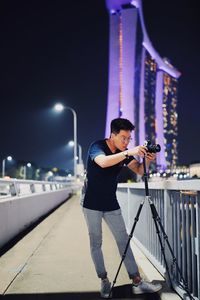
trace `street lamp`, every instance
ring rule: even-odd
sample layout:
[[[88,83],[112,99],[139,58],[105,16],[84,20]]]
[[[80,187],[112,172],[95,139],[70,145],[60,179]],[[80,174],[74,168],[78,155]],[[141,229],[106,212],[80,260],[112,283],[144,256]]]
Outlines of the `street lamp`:
[[[84,173],[84,167],[82,157],[82,148],[80,144],[76,144],[78,145],[79,152],[79,156],[77,158],[78,162],[77,167],[77,175],[82,177],[83,179]],[[69,146],[74,147],[74,143],[75,142],[71,141],[67,144],[69,144]]]
[[[30,168],[31,167],[31,163],[27,163],[24,167],[24,179],[26,179],[27,172],[25,171],[27,171],[27,167]]]
[[[78,144],[79,154],[79,164],[82,164],[83,163],[82,156],[82,148],[80,144]]]
[[[76,180],[77,176],[77,163],[76,159],[77,155],[77,115],[74,109],[70,108],[72,107],[65,106],[61,103],[57,103],[54,107],[55,111],[60,112],[61,112],[65,109],[67,109],[71,111],[73,115],[74,131],[74,146],[75,144],[74,149],[74,176]]]
[[[79,164],[82,164],[83,163],[82,156],[82,148],[80,144],[78,143],[77,142],[79,152],[78,157]],[[69,141],[69,145],[70,147],[74,147],[74,141]]]
[[[5,176],[5,166],[6,160],[11,161],[12,161],[12,157],[10,156],[6,157],[4,160],[3,158],[2,165],[2,178],[6,177]]]

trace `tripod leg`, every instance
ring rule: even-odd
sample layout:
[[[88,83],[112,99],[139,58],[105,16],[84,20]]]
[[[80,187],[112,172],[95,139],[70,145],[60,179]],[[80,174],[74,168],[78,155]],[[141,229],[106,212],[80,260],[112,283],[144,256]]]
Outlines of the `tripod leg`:
[[[158,225],[159,224],[161,230],[165,241],[166,241],[167,245],[172,256],[173,262],[176,266],[177,270],[180,275],[181,279],[183,282],[182,288],[185,290],[190,299],[194,300],[188,289],[188,285],[181,273],[181,271],[178,265],[177,260],[175,256],[171,246],[169,242],[167,234],[166,234],[160,218],[157,211],[155,206],[150,197],[148,197],[148,199],[151,210],[152,215],[156,229],[156,233],[158,234],[159,241],[161,248],[161,252],[162,252],[166,267],[166,269],[170,282],[171,286],[174,286],[172,285],[171,276],[169,270],[165,253],[165,249],[164,249],[161,237],[160,231]]]
[[[166,242],[172,256],[173,260],[173,262],[176,266],[184,285],[183,288],[186,292],[190,299],[194,299],[190,293],[188,289],[188,286],[182,275],[175,256],[173,252],[172,248],[168,240],[168,237],[165,232],[160,218],[157,212],[156,208],[153,203],[150,196],[149,197],[148,178],[146,168],[146,160],[144,156],[143,162],[144,174],[144,178],[146,197],[148,198],[148,202],[149,202],[152,214],[156,229],[157,235],[158,233],[159,242],[161,246],[161,252],[162,252],[166,267],[166,269],[170,282],[170,283],[172,287],[172,282],[166,257],[165,252],[165,250],[163,246],[161,237],[158,225],[159,222],[159,225],[163,234],[163,236]]]
[[[146,200],[142,200],[141,202],[135,218],[134,221],[134,223],[132,227],[131,231],[129,235],[129,238],[126,245],[124,252],[122,256],[122,258],[117,271],[114,279],[113,282],[109,295],[109,297],[111,296],[112,292],[113,289],[117,279],[119,273],[123,262],[126,256],[127,251],[131,240],[133,236],[133,233],[135,229],[137,223],[139,219],[140,214],[145,201]]]
[[[148,200],[150,205],[150,206],[153,220],[156,228],[156,232],[158,237],[161,248],[161,250],[164,260],[168,277],[170,281],[170,286],[173,287],[170,274],[169,269],[167,262],[166,256],[165,254],[165,250],[163,245],[161,236],[157,221],[159,220],[157,219],[160,219],[158,215],[157,211],[152,201],[151,200],[150,195]],[[166,234],[163,235],[163,236],[166,241]],[[164,228],[163,229],[164,231]]]

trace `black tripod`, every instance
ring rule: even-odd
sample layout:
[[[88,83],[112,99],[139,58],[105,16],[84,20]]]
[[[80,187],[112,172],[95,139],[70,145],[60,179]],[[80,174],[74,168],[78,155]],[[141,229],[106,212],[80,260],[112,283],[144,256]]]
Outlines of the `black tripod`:
[[[146,169],[146,159],[144,156],[143,161],[144,174],[145,192],[145,198],[141,202],[135,218],[134,223],[130,232],[128,241],[126,245],[125,249],[115,277],[110,291],[109,297],[110,297],[115,284],[119,273],[123,262],[125,258],[130,242],[133,236],[133,233],[135,229],[137,223],[143,206],[146,199],[148,200],[151,210],[153,220],[156,228],[156,232],[158,236],[159,242],[161,247],[161,251],[163,256],[166,268],[167,275],[169,279],[171,287],[172,287],[172,282],[170,273],[165,253],[165,249],[163,245],[161,234],[161,233],[159,229],[159,226],[162,232],[163,236],[163,237],[166,242],[170,252],[173,259],[173,265],[175,265],[182,281],[180,285],[189,297],[190,299],[195,300],[190,293],[188,289],[188,285],[181,273],[181,271],[178,265],[177,260],[174,254],[171,246],[168,240],[168,237],[165,232],[159,216],[155,206],[151,199],[151,197],[149,194],[148,181],[148,177]]]

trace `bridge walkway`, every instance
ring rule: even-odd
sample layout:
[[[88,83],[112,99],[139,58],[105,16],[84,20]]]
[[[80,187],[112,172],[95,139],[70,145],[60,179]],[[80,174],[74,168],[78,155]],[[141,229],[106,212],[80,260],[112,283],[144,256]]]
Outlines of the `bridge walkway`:
[[[91,260],[89,248],[89,240],[86,226],[79,201],[79,196],[73,196],[39,224],[0,258],[0,298],[5,299],[21,300],[46,299],[67,300],[78,299],[100,299],[99,288],[100,290],[100,283],[96,275],[93,264]],[[138,249],[134,247],[134,253],[139,265],[142,266],[141,273],[149,280],[160,281],[163,285],[163,291],[157,294],[137,296],[132,296],[130,281],[123,265],[119,275],[113,293],[113,299],[146,299],[150,300],[169,299],[180,299],[177,295],[168,290],[163,279],[145,258]],[[104,224],[103,228],[104,232],[103,250],[105,255],[105,261],[110,279],[113,280],[120,261],[116,245],[110,232]]]

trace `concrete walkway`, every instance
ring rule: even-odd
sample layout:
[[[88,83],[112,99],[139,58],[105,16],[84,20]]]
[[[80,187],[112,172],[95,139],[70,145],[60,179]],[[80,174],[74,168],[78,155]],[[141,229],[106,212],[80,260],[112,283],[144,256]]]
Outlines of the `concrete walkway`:
[[[99,291],[100,283],[96,275],[93,264],[91,260],[89,248],[89,239],[85,222],[79,202],[79,197],[74,196],[60,207],[43,221],[0,258],[0,298],[4,299],[54,299],[58,300],[63,299],[100,299]],[[160,294],[145,295],[136,297],[131,295],[131,287],[129,278],[124,267],[121,268],[113,293],[113,298],[118,299],[176,299],[181,299],[175,294],[169,293],[163,281],[163,290]],[[110,280],[113,280],[120,262],[117,248],[109,230],[103,225],[104,234],[103,249],[105,256],[105,260]],[[141,271],[148,280],[162,281],[162,277],[155,271],[138,249],[134,247],[134,252],[139,265],[143,267]],[[144,269],[149,271],[144,273]]]

